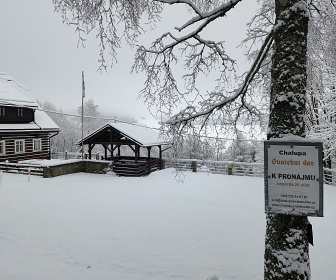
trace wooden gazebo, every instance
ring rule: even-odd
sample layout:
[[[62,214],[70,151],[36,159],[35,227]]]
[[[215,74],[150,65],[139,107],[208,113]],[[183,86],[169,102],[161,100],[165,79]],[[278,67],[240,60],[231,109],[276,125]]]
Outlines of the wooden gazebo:
[[[168,140],[162,138],[157,130],[137,124],[121,123],[108,123],[90,134],[76,143],[79,146],[87,145],[89,158],[91,160],[93,148],[97,145],[102,145],[104,149],[104,155],[102,159],[112,161],[113,171],[120,176],[144,176],[156,170],[161,169],[162,153],[164,151],[163,146],[169,148],[172,143]],[[122,146],[128,146],[132,152],[133,156],[122,154]],[[156,157],[152,157],[151,154],[153,148],[159,149]]]

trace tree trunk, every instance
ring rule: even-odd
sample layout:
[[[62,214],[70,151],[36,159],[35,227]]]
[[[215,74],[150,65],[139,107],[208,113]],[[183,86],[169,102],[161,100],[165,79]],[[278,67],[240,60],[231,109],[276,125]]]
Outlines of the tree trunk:
[[[274,52],[272,60],[272,73],[270,116],[268,134],[268,139],[275,138],[279,138],[290,135],[305,136],[305,128],[304,117],[306,101],[306,82],[307,78],[306,67],[307,38],[309,14],[307,6],[306,0],[275,0],[276,20],[274,31]],[[265,255],[264,280],[305,280],[310,279],[309,245],[308,240],[308,226],[309,224],[307,216],[294,216],[278,214],[268,214],[265,243]]]

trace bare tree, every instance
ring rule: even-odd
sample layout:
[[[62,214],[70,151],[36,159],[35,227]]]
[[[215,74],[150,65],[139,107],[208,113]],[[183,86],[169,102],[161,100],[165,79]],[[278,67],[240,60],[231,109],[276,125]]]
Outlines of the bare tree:
[[[80,130],[77,125],[70,117],[63,113],[62,109],[56,107],[53,103],[48,102],[44,102],[40,105],[59,127],[60,131],[55,137],[51,138],[51,152],[66,152],[64,151],[72,152],[76,152],[77,148],[75,144],[78,140],[80,136]]]
[[[215,38],[208,38],[205,31],[214,22],[230,16],[234,8],[248,2],[240,0],[142,0],[138,1],[126,0],[72,0],[53,0],[56,10],[62,14],[65,21],[76,26],[80,40],[84,40],[83,34],[95,30],[100,41],[101,68],[107,67],[104,54],[108,49],[114,63],[116,60],[116,52],[123,37],[130,45],[135,46],[139,35],[145,31],[146,21],[151,27],[158,21],[165,5],[175,5],[187,7],[189,12],[184,23],[161,35],[149,46],[136,46],[135,62],[132,71],[146,74],[145,86],[140,94],[150,106],[154,105],[160,114],[167,114],[171,119],[166,123],[177,141],[184,132],[202,129],[206,132],[208,128],[224,131],[230,128],[237,131],[236,126],[241,120],[248,120],[250,125],[262,123],[265,119],[265,114],[269,114],[268,138],[276,138],[291,135],[305,136],[306,132],[305,126],[307,71],[307,42],[309,21],[314,16],[328,16],[328,10],[333,4],[333,0],[269,0],[259,1],[261,7],[247,28],[247,38],[243,43],[248,46],[247,53],[252,62],[249,70],[242,76],[236,75],[236,61],[226,53],[225,43]],[[307,232],[308,218],[279,215],[268,215],[267,222],[265,253],[265,279],[310,279],[310,271]],[[217,83],[206,91],[200,90],[198,82],[205,77],[214,79]],[[180,64],[185,69],[181,78],[175,70]],[[293,257],[292,248],[297,248],[297,254]],[[123,27],[118,29],[117,22]]]
[[[89,99],[84,102],[84,130],[85,135],[87,135],[91,133],[106,123],[105,122],[102,118],[98,110],[99,106],[95,104],[93,98]],[[82,106],[78,106],[78,114],[81,115],[82,111]]]
[[[307,122],[309,129],[309,136],[315,138],[322,138],[324,141],[324,161],[325,167],[331,168],[332,158],[335,158],[336,138],[335,139],[336,119],[336,105],[334,96],[336,92],[336,65],[335,61],[336,55],[335,47],[336,15],[336,6],[331,2],[323,1],[319,10],[315,11],[315,15],[310,22],[310,32],[308,38],[309,42],[308,77],[308,115]]]

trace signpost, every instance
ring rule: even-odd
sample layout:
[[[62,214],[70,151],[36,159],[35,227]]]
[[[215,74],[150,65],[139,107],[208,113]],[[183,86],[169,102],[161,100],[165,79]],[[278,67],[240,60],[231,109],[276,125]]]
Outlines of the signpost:
[[[322,143],[318,142],[293,142],[271,141],[264,141],[265,161],[265,213],[310,216],[323,216],[323,166]]]

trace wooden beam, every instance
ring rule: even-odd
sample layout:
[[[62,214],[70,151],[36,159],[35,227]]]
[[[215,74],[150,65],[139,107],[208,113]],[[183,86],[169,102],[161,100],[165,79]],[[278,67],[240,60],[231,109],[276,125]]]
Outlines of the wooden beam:
[[[169,146],[169,147],[164,148],[166,149],[162,149],[162,153],[163,152],[171,148],[173,146]],[[160,145],[159,147],[161,147]]]
[[[106,145],[110,145],[112,143],[114,145],[132,145],[137,144],[131,141],[111,141],[113,142],[107,141],[94,141],[96,142],[91,142],[95,144]],[[85,144],[87,144],[86,142]]]
[[[134,146],[128,145],[133,151],[135,153],[136,153],[136,149],[134,148],[132,147]]]
[[[110,147],[109,149],[109,144],[104,144],[103,146],[106,151],[109,150],[107,151],[111,151]]]

